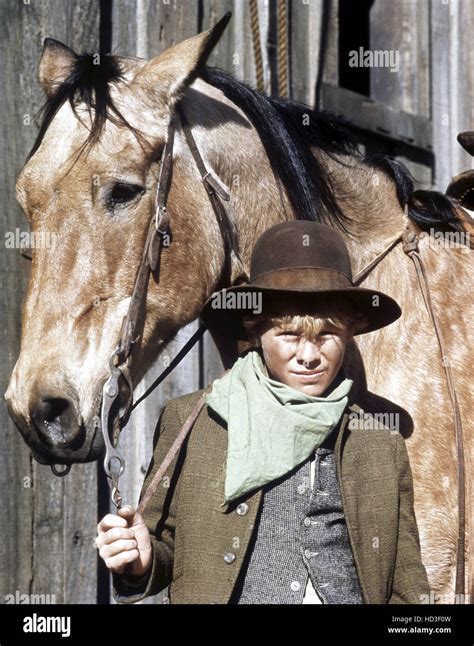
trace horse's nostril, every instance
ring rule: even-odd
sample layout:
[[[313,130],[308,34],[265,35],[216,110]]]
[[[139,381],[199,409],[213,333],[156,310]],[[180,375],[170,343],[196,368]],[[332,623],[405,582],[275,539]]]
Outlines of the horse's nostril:
[[[58,446],[64,446],[73,442],[77,435],[79,429],[72,404],[67,399],[55,397],[46,397],[42,396],[38,401],[31,412],[32,418],[39,435],[47,444]]]
[[[69,406],[69,402],[67,400],[59,398],[51,398],[43,400],[44,420],[49,423],[53,422],[62,416]]]

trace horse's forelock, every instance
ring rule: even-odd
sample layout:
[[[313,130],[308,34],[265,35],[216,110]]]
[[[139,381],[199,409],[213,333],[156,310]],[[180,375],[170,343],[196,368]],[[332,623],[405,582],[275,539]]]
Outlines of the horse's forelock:
[[[82,153],[99,140],[107,120],[126,127],[133,132],[139,140],[140,135],[119,110],[112,97],[111,86],[125,80],[123,67],[118,57],[111,55],[102,55],[87,53],[77,56],[66,79],[59,86],[54,94],[48,98],[39,111],[37,116],[42,117],[39,132],[26,161],[32,157],[42,143],[44,136],[55,116],[63,105],[68,101],[77,118],[79,118],[76,107],[79,103],[85,106],[93,116],[89,134],[81,149]]]

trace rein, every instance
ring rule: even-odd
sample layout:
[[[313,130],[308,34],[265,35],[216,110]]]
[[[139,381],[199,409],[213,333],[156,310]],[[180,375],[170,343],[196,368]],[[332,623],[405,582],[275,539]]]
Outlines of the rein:
[[[173,151],[177,122],[180,121],[185,138],[206,190],[219,226],[224,243],[224,280],[232,284],[232,260],[240,264],[240,273],[237,280],[245,274],[239,253],[235,225],[222,203],[231,200],[226,186],[208,170],[198,148],[183,108],[178,106],[169,123],[166,142],[162,153],[160,170],[155,200],[155,210],[150,222],[140,264],[137,273],[128,310],[122,322],[119,343],[109,359],[109,375],[102,388],[101,429],[106,450],[104,462],[104,469],[110,482],[112,501],[118,510],[122,504],[122,497],[119,486],[119,480],[125,468],[125,460],[116,447],[121,429],[128,420],[131,413],[166,377],[191,349],[207,329],[206,325],[202,324],[168,366],[139,399],[132,404],[133,386],[130,374],[130,365],[133,347],[140,335],[137,331],[140,315],[145,304],[150,273],[158,283],[162,247],[169,246],[170,232],[170,217],[166,207],[172,181],[173,161]],[[122,377],[128,391],[127,401],[119,409],[120,391],[119,381]]]
[[[464,598],[465,566],[465,533],[466,529],[465,492],[465,460],[461,414],[456,394],[454,378],[446,351],[445,341],[434,309],[426,271],[419,249],[419,238],[412,224],[409,222],[402,233],[398,234],[375,258],[356,274],[353,281],[355,285],[359,285],[391,250],[401,241],[404,253],[410,257],[414,264],[421,293],[432,322],[436,335],[446,378],[454,419],[457,462],[458,498],[458,532],[456,566],[455,593],[455,603],[465,603]]]

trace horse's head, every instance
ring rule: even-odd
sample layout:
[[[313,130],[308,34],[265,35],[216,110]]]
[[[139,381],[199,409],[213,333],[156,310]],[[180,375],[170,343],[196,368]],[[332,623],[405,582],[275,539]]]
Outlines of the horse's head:
[[[100,408],[102,384],[107,375],[108,361],[116,345],[123,316],[127,310],[154,203],[161,154],[172,110],[191,84],[197,98],[204,82],[195,79],[228,21],[227,16],[212,29],[180,43],[151,60],[77,54],[59,42],[47,39],[40,63],[40,82],[49,99],[43,127],[17,182],[17,195],[36,240],[48,241],[53,244],[34,246],[30,278],[23,306],[21,350],[5,396],[10,413],[38,462],[67,464],[98,459],[104,445],[96,423]],[[181,132],[176,135],[173,178],[168,204],[171,221],[171,244],[162,251],[159,282],[151,278],[145,307],[140,340],[134,348],[132,375],[137,382],[163,346],[182,326],[198,317],[202,304],[219,283],[225,255],[219,227]]]

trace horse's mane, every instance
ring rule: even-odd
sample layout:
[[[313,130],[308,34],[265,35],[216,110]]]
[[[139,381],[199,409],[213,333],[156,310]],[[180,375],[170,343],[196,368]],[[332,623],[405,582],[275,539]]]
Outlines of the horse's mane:
[[[297,217],[339,224],[343,229],[347,219],[337,202],[328,173],[320,159],[313,154],[315,149],[334,157],[338,155],[350,155],[359,159],[361,163],[385,173],[394,182],[398,200],[402,208],[408,205],[409,217],[423,230],[447,231],[464,229],[457,217],[455,208],[449,197],[437,191],[414,190],[414,180],[408,169],[399,161],[389,156],[381,155],[362,156],[358,149],[355,127],[350,122],[325,111],[315,110],[303,103],[293,100],[267,96],[235,78],[224,70],[207,67],[200,75],[205,81],[218,88],[231,100],[242,109],[257,130],[259,134],[275,173],[281,178]]]
[[[281,179],[297,218],[339,224],[343,229],[348,221],[335,197],[330,177],[320,158],[310,149],[315,145],[318,150],[333,155],[339,154],[358,155],[357,144],[349,123],[328,113],[314,111],[310,107],[292,100],[270,97],[252,88],[221,69],[206,67],[200,75],[202,79],[220,90],[233,102],[241,108],[258,132],[274,172]]]
[[[359,158],[361,162],[387,174],[395,184],[399,203],[403,207],[408,204],[410,217],[423,229],[447,230],[451,229],[462,230],[462,224],[457,220],[454,208],[448,196],[432,191],[414,191],[413,179],[405,166],[389,156],[363,157],[358,150],[355,130],[350,122],[324,111],[316,110],[298,101],[267,96],[218,68],[204,67],[200,74],[201,78],[219,89],[245,113],[258,132],[275,174],[282,182],[297,218],[326,222],[347,230],[348,219],[338,203],[329,174],[319,157],[313,153],[318,150],[330,156],[349,155]],[[42,119],[37,137],[27,158],[27,162],[39,147],[49,126],[62,105],[68,100],[78,120],[76,106],[82,102],[93,115],[90,132],[80,151],[85,151],[97,142],[108,119],[131,130],[140,140],[140,134],[132,127],[114,104],[110,92],[110,85],[124,80],[117,56],[101,55],[100,64],[96,65],[95,54],[86,53],[77,56],[68,76],[39,110]]]

